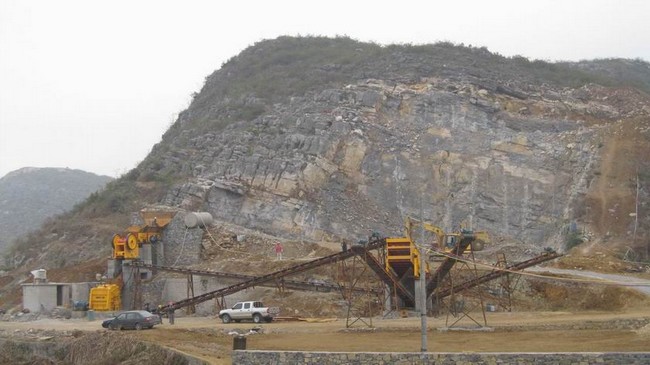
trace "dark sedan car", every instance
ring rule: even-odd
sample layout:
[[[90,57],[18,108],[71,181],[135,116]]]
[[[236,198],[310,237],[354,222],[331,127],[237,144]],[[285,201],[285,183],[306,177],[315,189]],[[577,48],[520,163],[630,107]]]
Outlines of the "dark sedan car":
[[[113,316],[113,318],[105,319],[102,323],[102,327],[105,328],[109,328],[110,323],[111,323],[114,318]]]
[[[111,329],[112,330],[133,329],[140,330],[144,328],[153,328],[157,324],[161,324],[159,317],[147,311],[141,310],[129,311],[121,313],[117,317],[103,321],[102,327]]]

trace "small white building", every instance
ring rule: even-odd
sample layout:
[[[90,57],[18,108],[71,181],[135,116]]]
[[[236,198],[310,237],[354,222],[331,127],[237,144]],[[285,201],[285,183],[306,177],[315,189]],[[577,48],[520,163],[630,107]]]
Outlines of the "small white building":
[[[72,308],[73,301],[88,301],[89,292],[90,288],[96,285],[96,283],[51,283],[47,281],[46,270],[42,269],[30,271],[34,278],[33,283],[26,284],[22,284],[23,300],[23,309],[27,309],[31,312],[49,312],[58,307]]]
[[[22,284],[23,298],[23,308],[29,309],[32,312],[48,312],[57,307],[71,307],[72,289],[70,283],[57,283],[37,282],[39,283]]]

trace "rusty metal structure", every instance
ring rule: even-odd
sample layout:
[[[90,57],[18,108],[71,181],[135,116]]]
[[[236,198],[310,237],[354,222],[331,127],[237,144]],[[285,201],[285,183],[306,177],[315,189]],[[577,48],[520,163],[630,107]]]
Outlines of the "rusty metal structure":
[[[415,300],[413,290],[408,288],[398,275],[388,268],[377,258],[373,255],[368,250],[358,246],[354,246],[353,249],[359,257],[363,259],[368,266],[379,278],[386,286],[390,292],[389,297],[391,298],[392,308],[397,309],[396,306],[406,307],[410,307],[414,306]]]
[[[446,327],[451,328],[465,319],[479,327],[483,327],[487,326],[487,319],[485,314],[484,299],[483,301],[485,289],[479,285],[461,290],[459,290],[458,284],[468,280],[475,279],[480,276],[473,251],[466,254],[463,260],[459,260],[444,278],[442,278],[443,282],[438,284],[437,290],[445,288],[450,290],[450,295],[443,297],[434,294],[431,303],[432,303],[430,313],[434,314],[440,314],[441,309],[445,308],[446,316]],[[482,321],[474,317],[477,308],[482,317]]]
[[[510,296],[515,287],[509,277],[514,272],[563,256],[556,252],[547,251],[528,260],[511,265],[507,265],[504,254],[498,255],[498,262],[488,274],[480,275],[473,257],[459,258],[449,258],[456,259],[462,264],[456,266],[456,272],[452,271],[443,281],[439,282],[431,297],[432,314],[440,314],[442,309],[446,310],[447,317],[446,321],[447,327],[452,327],[460,323],[465,318],[479,327],[487,326],[485,311],[484,298],[489,295],[491,299],[498,299],[501,306],[507,310],[511,310],[511,300]],[[505,291],[492,296],[493,290],[486,285],[491,282],[496,282],[498,287]],[[479,307],[483,318],[481,323],[470,314]]]
[[[426,288],[427,297],[430,297],[456,263],[462,259],[464,253],[474,240],[473,236],[469,235],[462,237],[450,253],[445,256],[445,258],[427,281]]]
[[[357,255],[348,260],[343,260],[338,263],[335,278],[341,289],[342,296],[346,303],[346,328],[352,327],[356,324],[363,324],[372,328],[372,318],[382,311],[381,304],[383,304],[381,299],[385,291],[380,285],[373,288],[379,282],[368,280],[369,276],[378,279],[370,270],[364,259]],[[365,254],[371,254],[367,250]]]
[[[490,282],[491,284],[489,288],[488,287],[489,300],[496,304],[505,311],[510,312],[512,311],[512,295],[519,282],[520,276],[513,277],[509,272],[501,277]],[[502,270],[507,269],[508,263],[504,253],[498,253],[496,264],[495,263],[496,270]]]
[[[412,283],[397,276],[391,268],[386,265],[385,256],[386,238],[374,238],[366,244],[352,245],[349,249],[273,272],[265,275],[257,276],[181,268],[150,265],[135,261],[129,264],[138,267],[182,273],[188,274],[188,298],[162,307],[163,312],[169,309],[192,308],[197,304],[214,299],[223,306],[225,296],[256,286],[272,286],[281,290],[285,288],[322,291],[339,290],[348,301],[348,326],[360,321],[365,324],[372,325],[364,319],[370,314],[374,314],[372,307],[366,307],[368,303],[385,303],[384,298],[390,298],[390,311],[414,307],[415,299]],[[502,268],[496,267],[489,274],[481,276],[476,273],[470,279],[450,281],[447,276],[457,263],[467,260],[466,254],[475,237],[468,233],[460,236],[459,242],[427,279],[426,292],[432,303],[439,303],[443,298],[466,291],[487,282],[504,276],[511,272],[523,269],[562,256],[556,253],[547,253],[527,261]],[[338,278],[338,284],[307,282],[287,279],[288,276],[295,275],[321,266],[339,263],[346,274]],[[241,282],[210,292],[194,296],[192,275],[203,275],[241,280]],[[382,296],[379,285],[372,287],[368,284],[360,285],[357,278],[373,271],[386,291]],[[349,263],[342,263],[349,259],[353,260]],[[378,256],[371,253],[378,250]]]
[[[458,284],[452,288],[445,288],[435,293],[431,292],[436,296],[442,298],[451,295],[452,291],[460,292],[507,275],[513,272],[520,271],[526,268],[538,265],[538,264],[555,259],[562,256],[562,254],[553,251],[551,252],[545,252],[528,260],[510,265],[503,269],[496,267],[488,274]]]
[[[340,252],[307,262],[264,275],[255,277],[251,279],[217,290],[176,302],[162,307],[162,311],[170,308],[179,309],[191,305],[195,305],[214,298],[223,297],[251,287],[258,286],[271,282],[278,282],[288,276],[293,275],[325,265],[335,263],[363,253],[368,250],[375,250],[385,246],[385,239],[381,238],[377,238],[366,245],[362,245],[353,246],[348,250]]]
[[[194,284],[193,275],[194,274],[190,273],[187,276],[187,297],[189,298],[194,296]],[[196,308],[194,304],[193,304],[186,306],[186,313],[189,314],[193,314],[196,312]]]
[[[130,266],[177,273],[187,274],[188,278],[188,298],[194,296],[193,283],[193,275],[213,277],[237,280],[241,282],[257,278],[258,276],[251,275],[230,273],[217,271],[185,268],[168,266],[147,264],[140,261],[134,261],[124,265]],[[323,292],[327,292],[343,290],[350,290],[365,293],[367,289],[359,287],[354,288],[342,287],[336,283],[318,282],[314,282],[298,280],[292,280],[281,278],[278,281],[265,282],[257,286],[274,287],[281,291],[286,289]],[[371,292],[378,295],[377,289],[372,289]]]

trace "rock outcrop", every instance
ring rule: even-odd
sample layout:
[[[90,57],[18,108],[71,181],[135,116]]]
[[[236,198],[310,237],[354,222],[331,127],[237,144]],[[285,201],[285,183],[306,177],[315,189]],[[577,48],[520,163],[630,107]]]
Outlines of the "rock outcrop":
[[[154,150],[160,171],[176,171],[187,178],[167,193],[163,203],[187,209],[208,211],[217,219],[286,237],[320,240],[354,239],[366,236],[371,229],[389,235],[401,233],[405,216],[423,217],[449,231],[461,226],[490,231],[494,236],[561,249],[563,230],[573,222],[586,223],[585,197],[598,174],[604,146],[611,130],[622,120],[638,120],[647,139],[650,108],[648,94],[627,88],[608,88],[593,84],[573,88],[518,79],[502,79],[503,74],[477,76],[459,67],[446,69],[446,64],[428,68],[424,60],[417,72],[409,72],[419,58],[399,53],[386,57],[386,78],[379,78],[376,72],[367,72],[372,78],[351,79],[275,103],[250,93],[238,99],[219,97],[213,88],[224,87],[231,70],[225,66],[207,79],[206,86]],[[236,107],[246,108],[252,105],[265,107],[253,117],[229,119]],[[142,165],[147,173],[155,173],[149,160]],[[403,74],[392,61],[405,63]],[[335,72],[344,66],[330,67],[327,72]]]

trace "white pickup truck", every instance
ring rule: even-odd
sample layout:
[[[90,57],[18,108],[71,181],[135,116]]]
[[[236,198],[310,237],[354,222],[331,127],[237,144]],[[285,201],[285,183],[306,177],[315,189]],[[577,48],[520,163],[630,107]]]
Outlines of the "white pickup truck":
[[[224,309],[219,312],[219,318],[225,323],[229,323],[232,321],[239,322],[242,320],[252,320],[256,323],[261,323],[262,321],[271,322],[273,319],[281,310],[277,307],[265,307],[261,301],[247,301],[245,302],[238,302],[230,309]]]

